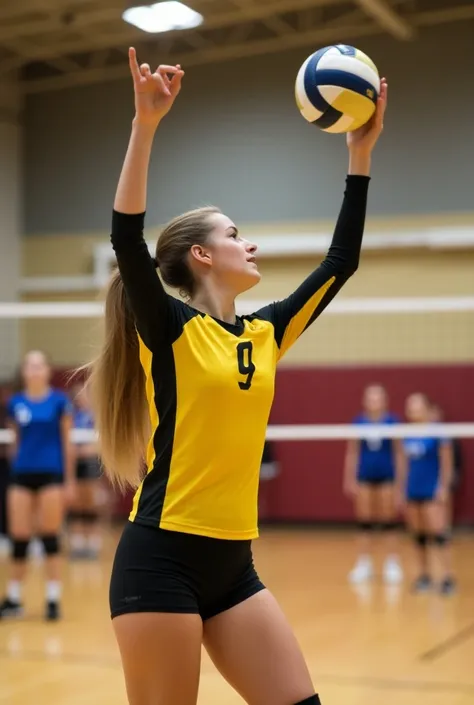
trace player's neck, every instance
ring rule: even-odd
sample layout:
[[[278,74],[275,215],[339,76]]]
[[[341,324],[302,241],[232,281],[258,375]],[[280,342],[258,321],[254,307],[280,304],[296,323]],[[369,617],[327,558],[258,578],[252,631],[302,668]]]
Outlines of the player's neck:
[[[190,302],[190,305],[198,310],[226,323],[234,324],[236,320],[235,305],[235,297],[234,293],[218,290],[209,283],[200,288]]]
[[[27,397],[31,399],[41,399],[45,397],[48,393],[50,389],[50,385],[38,384],[29,384],[24,390]]]

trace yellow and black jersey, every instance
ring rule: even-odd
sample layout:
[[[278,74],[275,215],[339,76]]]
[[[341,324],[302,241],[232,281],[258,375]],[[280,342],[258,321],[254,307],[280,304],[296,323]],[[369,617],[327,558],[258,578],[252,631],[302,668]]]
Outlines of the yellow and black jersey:
[[[165,529],[227,539],[249,539],[257,536],[257,498],[260,466],[268,420],[273,398],[276,366],[279,360],[329,303],[358,265],[365,219],[369,177],[348,175],[342,206],[329,251],[323,262],[288,298],[268,305],[251,315],[239,316],[230,324],[203,313],[167,294],[162,286],[143,236],[144,213],[131,215],[114,212],[111,238],[126,291],[134,313],[150,411],[152,432],[147,452],[147,473],[135,495],[129,520]]]

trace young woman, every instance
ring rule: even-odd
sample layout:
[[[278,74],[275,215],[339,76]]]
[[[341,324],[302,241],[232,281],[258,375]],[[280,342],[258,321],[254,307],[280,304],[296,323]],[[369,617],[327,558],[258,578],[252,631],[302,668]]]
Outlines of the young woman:
[[[359,532],[358,540],[359,554],[356,564],[349,574],[350,581],[357,584],[373,578],[373,566],[371,554],[373,530],[378,525],[386,537],[386,558],[383,569],[384,580],[391,584],[399,583],[403,578],[403,573],[398,557],[398,538],[396,534],[397,498],[396,477],[400,476],[403,453],[401,442],[390,439],[364,439],[360,441],[350,440],[347,448],[344,479],[344,489],[346,494],[354,500],[356,517],[358,522]],[[364,391],[362,402],[363,411],[353,422],[358,425],[383,424],[397,424],[397,417],[389,411],[388,394],[383,386],[374,384],[367,387]]]
[[[112,278],[106,301],[106,336],[103,351],[93,366],[91,382],[102,457],[107,473],[120,484],[138,485],[130,517],[117,548],[110,585],[111,614],[122,660],[130,705],[196,705],[202,642],[221,673],[248,704],[257,705],[314,705],[319,702],[299,646],[278,604],[259,579],[252,562],[251,542],[257,535],[257,500],[260,464],[273,394],[276,364],[303,331],[319,315],[358,267],[365,218],[371,154],[382,129],[387,89],[383,80],[376,116],[370,124],[348,136],[349,172],[341,211],[327,258],[292,295],[249,316],[236,316],[235,297],[260,281],[255,246],[241,237],[234,223],[216,208],[199,209],[175,218],[162,232],[153,260],[143,237],[149,160],[155,133],[179,93],[183,72],[179,66],[160,66],[153,74],[147,64],[138,66],[134,49],[130,49],[130,65],[135,91],[135,113],[130,141],[115,197],[111,237],[119,270]],[[157,265],[165,282],[188,296],[186,303],[167,295],[156,273]],[[140,483],[139,471],[146,446],[147,473]]]
[[[76,475],[77,483],[75,503],[73,508],[69,515],[69,542],[72,558],[98,558],[101,542],[97,499],[100,489],[101,468],[97,450],[97,443],[76,443]],[[73,425],[75,429],[94,431],[95,425],[87,388],[82,385],[74,388],[72,395],[74,406],[74,418]]]
[[[453,454],[451,441],[438,438],[417,438],[404,439],[404,447],[408,460],[406,487],[406,510],[407,524],[415,539],[418,577],[414,584],[415,591],[424,591],[430,589],[433,585],[429,566],[427,549],[430,544],[436,552],[442,575],[439,587],[442,594],[450,594],[455,590],[455,583],[451,570],[450,539],[446,519],[446,502],[448,498],[453,476]],[[432,412],[430,402],[423,393],[415,393],[408,397],[406,404],[406,412],[407,420],[415,424],[427,424],[432,422]]]
[[[51,369],[44,352],[32,351],[26,354],[22,366],[23,391],[13,396],[8,403],[9,426],[14,430],[16,441],[12,449],[11,475],[8,496],[9,531],[13,546],[10,574],[5,600],[0,604],[0,618],[20,616],[23,612],[22,597],[22,587],[25,576],[28,544],[33,535],[38,531],[44,547],[47,574],[45,618],[49,620],[59,619],[60,615],[61,581],[60,576],[60,532],[63,524],[65,498],[72,498],[74,491],[74,466],[73,449],[69,436],[72,419],[72,410],[67,396],[61,391],[50,388]]]

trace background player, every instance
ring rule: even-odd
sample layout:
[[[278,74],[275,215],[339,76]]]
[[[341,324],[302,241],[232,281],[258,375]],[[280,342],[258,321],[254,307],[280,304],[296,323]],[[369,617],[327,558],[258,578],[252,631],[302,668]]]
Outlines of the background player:
[[[400,476],[404,459],[401,442],[395,439],[378,439],[349,440],[347,448],[344,475],[344,492],[353,499],[359,529],[358,536],[359,555],[356,563],[349,575],[350,582],[359,583],[372,578],[374,573],[371,553],[373,548],[373,533],[377,524],[386,536],[386,557],[383,568],[383,576],[385,581],[392,584],[401,582],[403,573],[398,556],[398,538],[396,534],[397,497],[396,478]],[[398,422],[397,417],[389,411],[388,396],[385,387],[373,383],[364,390],[362,402],[363,411],[353,422],[358,425],[379,424],[393,424]]]
[[[452,574],[451,565],[450,539],[446,519],[446,504],[453,477],[453,454],[451,441],[444,439],[426,437],[428,438],[408,438],[404,440],[404,448],[408,459],[406,489],[406,510],[407,524],[414,537],[416,545],[416,559],[418,575],[414,585],[415,591],[425,591],[433,586],[427,551],[429,544],[436,551],[442,575],[440,590],[445,595],[453,592],[455,584]],[[406,412],[407,420],[415,424],[432,422],[432,412],[430,403],[425,394],[416,393],[409,396],[406,401]]]
[[[202,641],[220,672],[248,704],[310,705],[319,703],[298,645],[277,603],[260,581],[253,566],[250,540],[257,536],[257,498],[260,464],[273,393],[276,363],[329,302],[358,266],[364,223],[372,151],[381,132],[386,101],[386,85],[383,81],[377,115],[369,125],[348,136],[350,163],[345,196],[329,253],[324,261],[291,296],[243,318],[235,315],[235,297],[260,281],[253,245],[241,238],[235,225],[217,209],[200,209],[176,218],[160,235],[154,264],[143,236],[148,167],[155,132],[177,96],[183,74],[180,67],[160,67],[152,74],[148,65],[138,66],[134,50],[130,50],[130,65],[134,83],[136,116],[114,203],[112,238],[120,273],[112,278],[106,300],[106,338],[103,351],[93,367],[92,382],[103,462],[110,475],[123,483],[136,481],[141,454],[148,440],[148,471],[136,492],[133,508],[116,553],[110,588],[111,610],[131,705],[161,704],[194,705],[197,699]],[[154,270],[157,263],[166,283],[186,292],[189,305],[166,294]]]
[[[67,396],[61,391],[51,388],[50,383],[51,370],[45,354],[39,351],[30,351],[25,357],[22,366],[23,391],[13,396],[8,403],[8,426],[14,430],[16,441],[12,449],[11,477],[8,492],[9,530],[13,546],[10,570],[10,579],[7,585],[6,597],[0,606],[0,617],[15,617],[23,614],[22,587],[25,576],[27,549],[33,534],[38,532],[44,547],[46,558],[46,599],[45,618],[51,620],[60,618],[61,583],[60,578],[60,536],[64,514],[66,481],[67,495],[70,499],[74,492],[74,458],[73,447],[69,437],[72,421],[72,410]]]
[[[75,443],[76,453],[76,477],[77,481],[74,506],[69,515],[70,536],[69,541],[72,558],[97,558],[101,545],[101,537],[99,531],[98,497],[100,489],[101,468],[97,450],[97,443]],[[74,416],[73,425],[75,429],[84,430],[94,430],[95,425],[87,387],[79,385],[74,388],[72,395],[74,407]]]

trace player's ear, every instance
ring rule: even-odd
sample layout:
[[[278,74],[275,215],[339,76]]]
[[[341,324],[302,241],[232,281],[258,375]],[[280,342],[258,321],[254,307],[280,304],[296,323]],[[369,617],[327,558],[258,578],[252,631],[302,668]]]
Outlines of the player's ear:
[[[205,265],[212,265],[212,257],[211,253],[209,249],[201,245],[196,244],[191,247],[190,251],[190,255],[193,260]]]

